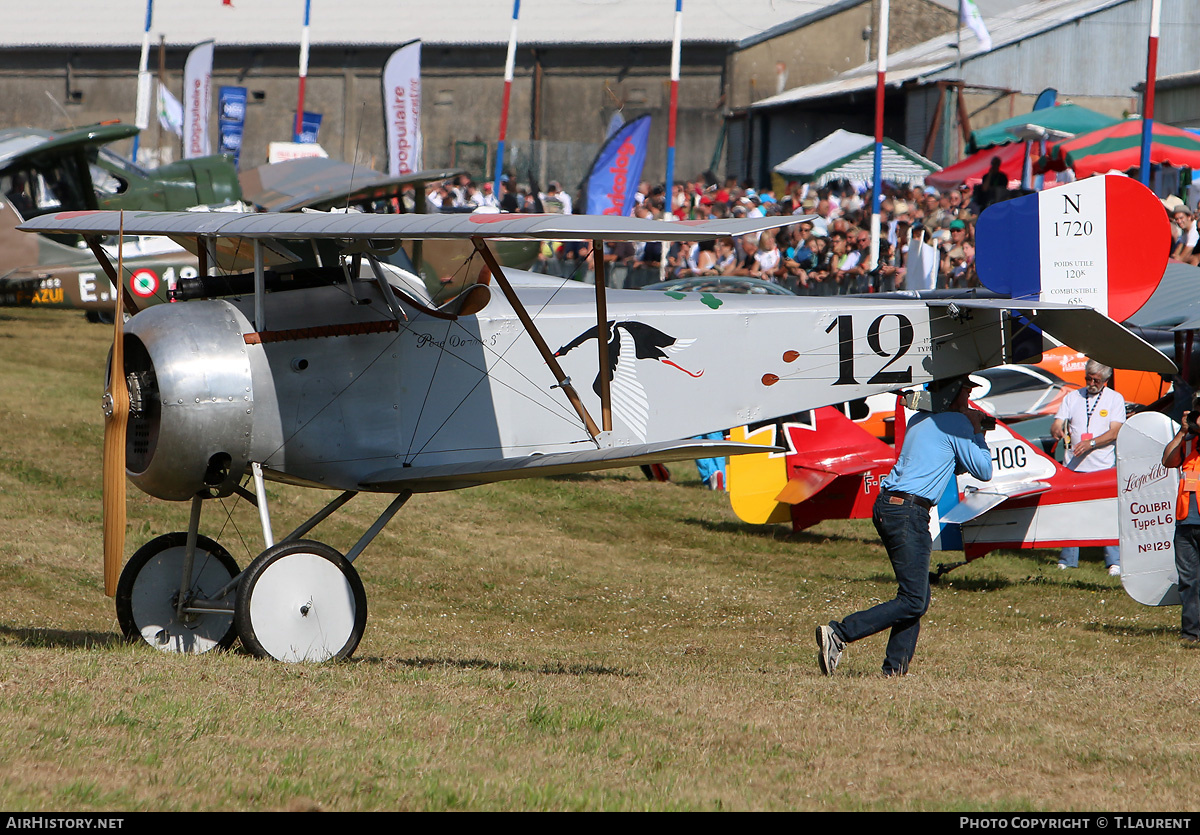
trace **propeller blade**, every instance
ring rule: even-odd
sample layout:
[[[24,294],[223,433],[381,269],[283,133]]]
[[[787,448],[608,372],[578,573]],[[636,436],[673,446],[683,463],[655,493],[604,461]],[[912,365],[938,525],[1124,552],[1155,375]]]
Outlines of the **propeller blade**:
[[[102,490],[104,553],[104,575],[105,595],[114,597],[123,560],[126,522],[126,430],[129,414],[129,400],[123,355],[124,314],[122,302],[123,293],[117,290],[114,311],[114,338],[107,384],[103,402],[105,417]],[[119,243],[117,277],[123,276],[123,248]]]

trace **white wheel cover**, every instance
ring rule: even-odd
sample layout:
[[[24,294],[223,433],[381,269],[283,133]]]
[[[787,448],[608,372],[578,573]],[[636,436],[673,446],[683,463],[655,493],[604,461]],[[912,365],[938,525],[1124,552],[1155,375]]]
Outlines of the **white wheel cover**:
[[[257,577],[250,595],[249,612],[254,635],[264,650],[277,660],[291,662],[307,661],[321,662],[333,657],[344,647],[354,631],[356,606],[351,586],[337,566],[320,556],[308,553],[294,553],[274,561]]]
[[[135,578],[130,597],[130,608],[135,622],[144,641],[162,652],[200,654],[215,648],[231,626],[234,615],[220,613],[204,614],[189,622],[180,622],[171,603],[172,596],[178,592],[186,548],[179,546],[166,549],[148,561]],[[193,585],[204,597],[214,594],[232,578],[220,561],[198,548],[196,553]]]

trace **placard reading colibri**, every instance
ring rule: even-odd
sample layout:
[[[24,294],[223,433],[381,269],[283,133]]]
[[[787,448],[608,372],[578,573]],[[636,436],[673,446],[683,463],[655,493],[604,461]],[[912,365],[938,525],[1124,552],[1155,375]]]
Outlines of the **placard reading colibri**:
[[[1163,274],[1170,249],[1170,228],[1163,205],[1155,195],[1135,180],[1119,175],[1106,175],[1068,184],[995,204],[981,213],[976,230],[978,276],[988,289],[1017,298],[1090,306],[1118,321],[1126,320],[1146,302]]]

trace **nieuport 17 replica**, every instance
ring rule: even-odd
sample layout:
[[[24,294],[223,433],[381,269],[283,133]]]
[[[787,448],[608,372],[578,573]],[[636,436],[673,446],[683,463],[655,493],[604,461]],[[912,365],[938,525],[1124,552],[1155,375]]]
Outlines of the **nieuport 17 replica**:
[[[1168,373],[1173,365],[1155,349],[1094,309],[1039,302],[834,299],[618,291],[502,269],[490,248],[499,240],[591,240],[600,276],[604,240],[693,240],[752,233],[798,221],[801,217],[666,223],[630,218],[548,215],[211,214],[82,212],[41,216],[20,228],[95,238],[119,233],[168,236],[198,256],[199,275],[178,285],[180,303],[150,307],[116,324],[105,404],[105,584],[126,635],[168,652],[201,652],[240,640],[253,653],[289,661],[345,657],[355,649],[366,623],[366,598],[353,563],[393,515],[416,493],[463,488],[498,481],[763,450],[757,445],[692,439],[699,435],[1013,361],[1014,331],[1033,325],[1103,361]],[[432,239],[469,241],[479,259],[478,282],[436,307],[419,278],[386,262],[403,242]],[[233,493],[258,506],[266,549],[243,569],[199,528],[205,500]],[[189,530],[158,537],[136,552],[123,569],[126,477],[151,497],[192,503]],[[363,490],[396,497],[346,554],[307,537],[314,527]],[[276,540],[264,485],[266,479],[338,492],[326,508]],[[115,286],[125,288],[118,265],[105,264]]]

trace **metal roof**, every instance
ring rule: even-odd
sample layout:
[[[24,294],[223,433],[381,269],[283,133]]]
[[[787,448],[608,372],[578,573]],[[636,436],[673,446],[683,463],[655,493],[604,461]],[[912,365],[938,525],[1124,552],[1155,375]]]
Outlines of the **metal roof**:
[[[510,33],[512,4],[506,0],[449,0],[439,3],[398,3],[393,0],[311,0],[310,33],[312,45],[398,45],[417,38],[429,44],[506,46]],[[669,0],[522,0],[518,33],[521,45],[586,44],[669,44],[673,34],[674,3]],[[216,0],[154,0],[151,38],[156,43],[161,33],[171,45],[189,45],[212,39],[219,45],[287,46],[299,44],[304,14],[304,0],[232,0],[230,6]],[[44,0],[9,16],[0,30],[0,48],[60,45],[83,47],[141,47],[147,0],[107,0],[99,6],[92,0]],[[817,19],[864,0],[686,0],[683,11],[683,41],[732,45],[777,29],[787,32],[797,18]],[[986,16],[995,8],[1007,8],[1014,0],[976,0]],[[930,0],[954,8],[958,0]]]
[[[964,27],[957,36],[953,33],[944,34],[908,49],[888,54],[887,84],[896,84],[937,74],[953,68],[959,59],[959,44],[963,63],[997,53],[1035,36],[1063,27],[1071,26],[1081,18],[1139,0],[1036,0],[994,17],[985,18],[993,49],[985,52],[972,31]],[[750,109],[770,108],[872,88],[875,84],[876,65],[871,61],[848,71],[829,82],[792,89],[754,103]],[[1130,43],[1137,42],[1142,33],[1130,37]]]
[[[398,3],[393,0],[312,0],[310,20],[311,45],[398,45],[417,38],[428,44],[506,45],[510,35],[512,4],[503,0],[449,0],[439,3]],[[675,4],[669,0],[522,0],[518,30],[519,44],[626,43],[669,44],[672,38]],[[304,0],[234,0],[227,6],[216,0],[155,0],[151,33],[154,43],[162,33],[169,44],[191,44],[214,38],[218,45],[293,45],[299,43],[304,15]],[[91,0],[46,0],[9,17],[0,29],[0,46],[66,45],[83,46],[141,46],[147,0],[106,0],[102,10]],[[823,9],[835,0],[689,0],[683,8],[683,41],[731,44],[797,18]]]

